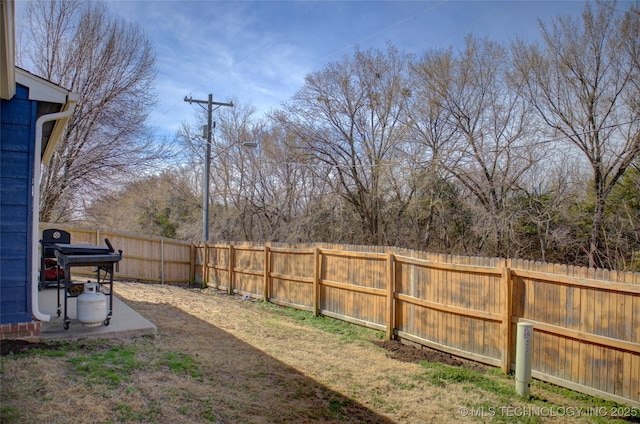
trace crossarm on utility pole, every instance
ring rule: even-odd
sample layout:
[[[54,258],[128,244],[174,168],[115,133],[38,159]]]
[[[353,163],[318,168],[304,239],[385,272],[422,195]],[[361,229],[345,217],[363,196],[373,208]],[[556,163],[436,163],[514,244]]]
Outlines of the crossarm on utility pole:
[[[185,102],[201,104],[208,104],[211,99],[211,105],[220,106],[234,107],[234,106],[233,102],[213,102],[211,98],[210,100],[200,100],[194,99],[190,97],[185,96],[184,100]],[[211,93],[209,96],[212,97]]]

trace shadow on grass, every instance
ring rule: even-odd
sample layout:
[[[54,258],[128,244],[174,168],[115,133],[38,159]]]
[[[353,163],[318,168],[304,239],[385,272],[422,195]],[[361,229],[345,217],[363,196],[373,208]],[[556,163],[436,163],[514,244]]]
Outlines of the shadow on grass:
[[[365,406],[323,385],[299,371],[217,327],[169,304],[156,304],[126,300],[126,303],[157,325],[164,348],[190,355],[201,365],[201,376],[196,384],[204,385],[208,393],[207,408],[206,420],[217,422],[257,422],[274,423],[297,422],[391,423],[394,422],[372,411]]]

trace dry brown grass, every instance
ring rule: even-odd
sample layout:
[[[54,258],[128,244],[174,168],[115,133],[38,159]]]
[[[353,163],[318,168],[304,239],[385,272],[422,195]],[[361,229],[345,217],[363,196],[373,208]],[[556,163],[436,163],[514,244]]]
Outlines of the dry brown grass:
[[[403,361],[375,343],[378,339],[375,331],[361,330],[357,338],[331,333],[295,320],[274,307],[208,290],[133,283],[115,283],[115,291],[119,297],[157,325],[158,336],[135,339],[75,343],[57,352],[6,356],[2,358],[2,422],[37,423],[79,423],[134,422],[179,423],[209,422],[226,423],[303,423],[307,422],[380,423],[427,423],[495,421],[512,422],[576,422],[575,417],[524,418],[463,416],[460,408],[524,406],[528,403],[508,392],[509,380],[490,370],[483,377],[492,384],[434,380],[433,370],[418,363]],[[588,405],[538,387],[533,389],[536,404],[569,406]],[[93,360],[102,365],[96,370],[86,364]],[[112,371],[120,380],[110,380]]]

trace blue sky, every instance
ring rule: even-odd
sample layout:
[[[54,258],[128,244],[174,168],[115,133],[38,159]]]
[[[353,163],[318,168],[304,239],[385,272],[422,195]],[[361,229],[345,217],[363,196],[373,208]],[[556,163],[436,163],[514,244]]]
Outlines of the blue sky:
[[[151,114],[149,122],[158,137],[172,138],[182,122],[195,123],[197,106],[183,102],[185,95],[205,100],[210,92],[216,101],[226,102],[235,97],[238,103],[253,104],[261,114],[288,100],[303,85],[305,76],[353,52],[356,45],[363,49],[374,47],[384,49],[389,41],[401,50],[419,55],[432,48],[459,47],[468,33],[506,43],[518,37],[533,41],[539,38],[538,18],[547,21],[561,14],[579,16],[585,1],[457,1],[453,0],[413,1],[209,1],[109,0],[107,5],[114,14],[137,23],[143,28],[154,45],[158,61],[157,89],[159,104]],[[17,19],[21,16],[25,2],[17,0]],[[619,4],[620,8],[628,8],[628,3]]]

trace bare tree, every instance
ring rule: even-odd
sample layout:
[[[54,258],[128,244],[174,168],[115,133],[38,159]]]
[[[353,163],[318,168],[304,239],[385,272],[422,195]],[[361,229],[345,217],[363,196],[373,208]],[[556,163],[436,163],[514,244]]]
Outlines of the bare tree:
[[[420,82],[424,76],[421,72],[420,62],[411,64],[412,76],[415,80],[408,113],[409,127],[409,135],[413,143],[408,145],[407,163],[412,171],[407,181],[411,182],[413,199],[407,212],[411,225],[423,239],[420,247],[445,251],[449,253],[456,251],[455,236],[446,230],[454,220],[446,219],[461,210],[460,205],[455,200],[457,191],[453,184],[447,182],[448,174],[443,164],[452,154],[448,150],[455,146],[454,139],[457,135],[458,129],[453,120],[450,112],[445,106],[438,93],[430,89],[428,85]]]
[[[517,188],[521,178],[540,156],[530,145],[533,136],[529,110],[518,89],[509,78],[511,67],[510,57],[506,49],[494,42],[476,39],[470,36],[466,40],[465,49],[455,56],[452,50],[429,52],[413,67],[423,91],[429,93],[422,112],[416,110],[413,122],[414,131],[422,142],[429,147],[432,157],[440,167],[456,178],[479,203],[486,214],[486,218],[478,220],[479,224],[490,223],[490,227],[478,226],[478,232],[482,233],[480,249],[485,241],[491,241],[493,245],[493,254],[509,256],[509,249],[506,236],[509,220],[507,200]]]
[[[163,155],[161,146],[151,139],[145,124],[148,113],[155,100],[153,85],[155,77],[155,57],[150,43],[139,27],[125,20],[111,17],[104,3],[69,0],[35,0],[28,3],[29,26],[26,33],[25,57],[29,59],[33,72],[53,82],[81,94],[77,108],[50,164],[42,173],[41,194],[41,220],[48,221],[68,218],[74,211],[70,209],[79,197],[89,198],[130,177],[139,175]]]
[[[547,262],[574,262],[579,255],[581,240],[579,236],[581,224],[584,223],[584,214],[577,206],[584,190],[584,175],[576,163],[556,149],[551,157],[534,166],[522,183],[518,192],[510,201],[510,207],[513,211],[513,223],[511,227],[513,244],[514,257],[525,258]]]
[[[330,64],[323,70],[308,75],[304,86],[279,116],[280,123],[297,138],[299,148],[310,155],[320,164],[325,164],[331,171],[328,175],[334,191],[353,207],[358,214],[363,236],[360,242],[384,244],[385,206],[388,200],[389,182],[393,180],[392,167],[400,161],[398,145],[403,139],[406,130],[405,119],[408,98],[411,92],[407,84],[408,57],[390,46],[386,52],[375,50],[363,51],[357,50],[353,56]]]
[[[597,2],[594,11],[590,3],[586,3],[581,19],[560,17],[548,25],[541,24],[544,42],[542,46],[528,45],[521,41],[515,45],[518,79],[522,81],[526,96],[547,125],[583,154],[592,171],[592,189],[595,197],[590,240],[587,254],[590,267],[606,266],[602,242],[605,206],[609,195],[616,184],[640,152],[640,109],[638,102],[640,95],[640,16],[634,8],[621,15],[615,7],[615,2]]]
[[[255,119],[255,107],[241,103],[235,99],[235,108],[220,110],[216,115],[216,126],[213,139],[211,174],[211,233],[214,240],[239,240],[244,239],[272,241],[310,242],[320,240],[332,240],[330,233],[340,234],[333,224],[331,211],[336,202],[327,202],[327,196],[331,195],[326,182],[326,170],[304,161],[308,159],[291,146],[290,134],[275,122],[269,123]],[[185,161],[191,164],[189,172],[195,176],[196,185],[202,191],[202,166],[204,150],[204,140],[191,128],[185,124],[179,134],[186,154]],[[256,149],[242,145],[248,142],[259,142]],[[207,117],[201,116],[200,121]]]

